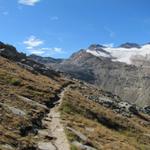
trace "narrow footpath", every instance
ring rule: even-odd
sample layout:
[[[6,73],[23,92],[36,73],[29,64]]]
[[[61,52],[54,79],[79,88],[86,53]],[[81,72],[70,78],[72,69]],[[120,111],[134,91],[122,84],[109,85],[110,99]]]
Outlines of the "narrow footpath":
[[[62,100],[64,96],[65,91],[70,87],[68,86],[64,88],[59,95],[59,99],[55,104],[53,108],[51,108],[49,114],[43,119],[43,123],[46,125],[46,129],[40,129],[38,133],[42,140],[38,143],[38,148],[41,150],[70,150],[70,148],[69,143],[65,134],[63,124],[62,125],[60,115],[59,108],[62,102]]]

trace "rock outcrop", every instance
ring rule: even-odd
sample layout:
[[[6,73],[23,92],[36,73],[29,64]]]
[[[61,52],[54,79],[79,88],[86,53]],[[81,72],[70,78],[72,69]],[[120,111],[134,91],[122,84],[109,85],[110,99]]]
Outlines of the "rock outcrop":
[[[143,64],[139,66],[137,66],[132,64],[128,64],[117,61],[113,61],[112,56],[110,57],[102,57],[104,56],[97,57],[90,53],[87,53],[86,49],[83,49],[78,52],[72,55],[69,59],[64,61],[59,64],[57,64],[53,65],[53,68],[60,71],[70,75],[71,77],[79,79],[95,85],[105,90],[120,96],[124,101],[127,101],[131,103],[135,103],[139,105],[144,107],[145,106],[150,105],[150,63],[144,59],[143,59],[139,61],[136,59],[136,64]],[[94,46],[90,46],[92,47],[94,52],[95,50],[99,51],[96,53],[104,53],[101,55],[106,55],[106,51],[99,50],[104,48],[98,45],[98,48],[96,49],[96,45]],[[131,46],[138,47],[137,45],[133,45]],[[106,56],[110,56],[109,52]]]
[[[47,76],[51,77],[56,76],[60,76],[59,73],[50,68],[46,67],[45,65],[34,60],[30,59],[30,57],[28,57],[23,53],[21,53],[17,52],[16,48],[15,47],[11,45],[5,44],[1,42],[0,45],[0,56],[7,58],[16,62],[24,68],[30,71],[35,74],[40,73]]]

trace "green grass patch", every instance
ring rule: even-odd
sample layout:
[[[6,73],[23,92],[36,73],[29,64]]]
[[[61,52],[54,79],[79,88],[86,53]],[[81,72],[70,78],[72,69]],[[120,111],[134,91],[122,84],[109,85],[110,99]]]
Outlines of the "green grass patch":
[[[21,84],[21,80],[16,78],[13,78],[9,81],[11,85],[18,86]]]
[[[75,145],[71,144],[71,150],[79,150]]]

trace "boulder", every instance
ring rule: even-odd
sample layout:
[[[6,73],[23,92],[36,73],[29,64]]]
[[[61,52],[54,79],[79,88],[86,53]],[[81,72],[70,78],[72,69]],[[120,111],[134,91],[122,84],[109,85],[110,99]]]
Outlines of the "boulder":
[[[147,114],[150,115],[150,106],[147,106],[143,108],[142,111]]]
[[[41,142],[37,144],[39,145],[38,146],[39,150],[57,150],[57,148],[50,142]]]
[[[87,145],[85,145],[77,141],[73,141],[72,144],[73,145],[82,150],[97,150],[95,148]]]

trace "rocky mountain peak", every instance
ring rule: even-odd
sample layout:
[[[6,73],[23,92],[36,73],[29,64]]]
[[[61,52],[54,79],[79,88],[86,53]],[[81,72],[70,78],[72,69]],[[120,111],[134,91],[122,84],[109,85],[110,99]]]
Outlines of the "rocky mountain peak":
[[[138,44],[136,43],[132,43],[129,42],[125,43],[124,43],[119,46],[119,47],[124,48],[140,48],[142,47]]]
[[[0,41],[0,45],[4,45],[4,43]]]
[[[5,48],[5,44],[4,43],[0,41],[0,52]]]
[[[88,49],[93,50],[98,49],[107,48],[105,46],[98,44],[93,44],[89,46]]]
[[[27,57],[26,56],[24,53],[21,53],[17,52],[16,48],[14,46],[0,42],[0,55],[6,58],[8,58],[15,61],[18,61]]]
[[[110,53],[104,49],[106,48],[106,47],[102,45],[98,44],[93,44],[89,46],[86,50],[86,52],[96,56],[99,57],[111,58],[112,57]]]
[[[50,57],[44,57],[33,54],[31,54],[28,58],[35,61],[40,63],[43,64],[55,63],[59,63],[63,61],[63,59],[57,59]]]

